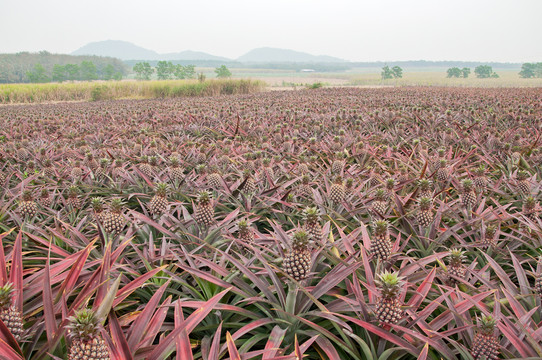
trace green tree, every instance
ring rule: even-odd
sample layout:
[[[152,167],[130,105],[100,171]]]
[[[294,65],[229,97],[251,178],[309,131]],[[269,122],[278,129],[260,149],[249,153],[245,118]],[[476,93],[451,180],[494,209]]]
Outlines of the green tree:
[[[532,78],[536,77],[537,73],[537,65],[539,64],[531,63],[523,63],[522,66],[521,70],[519,73],[520,77],[525,78]]]
[[[120,72],[115,72],[114,76],[113,74],[113,79],[117,81],[118,81],[122,80],[123,74]]]
[[[497,78],[500,76],[494,72],[493,71],[491,66],[487,65],[480,65],[475,68],[474,72],[478,78]]]
[[[66,80],[67,78],[66,74],[66,70],[65,66],[59,65],[60,64],[56,64],[53,66],[52,75],[52,80],[58,82],[62,82]]]
[[[106,80],[112,80],[115,74],[115,70],[112,64],[108,64],[103,70],[103,79]]]
[[[46,71],[42,64],[38,63],[36,65],[35,63],[33,70],[28,72],[26,74],[28,78],[31,83],[42,83],[49,82],[50,78],[47,76]]]
[[[454,68],[449,68],[447,71],[447,77],[450,78],[457,78],[461,77],[462,73],[461,69],[460,69],[457,67],[452,67]]]
[[[391,69],[393,77],[397,79],[398,78],[402,78],[402,74],[403,72],[402,68],[398,66],[395,66]]]
[[[72,81],[78,79],[79,75],[79,66],[76,64],[66,64],[64,67],[65,72],[67,79]]]
[[[465,67],[461,69],[461,74],[463,78],[468,78],[470,74],[471,71],[470,68]]]
[[[194,79],[196,78],[195,65],[186,65],[185,67],[184,65],[185,78],[188,79]]]
[[[387,65],[382,68],[381,76],[382,80],[392,79],[393,77],[393,73],[391,69]]]
[[[154,69],[152,68],[148,62],[141,62],[143,63],[138,63],[134,65],[133,70],[136,74],[136,78],[139,80],[150,80],[151,77],[154,72]]]
[[[156,68],[157,76],[159,80],[166,80],[171,78],[175,71],[175,67],[169,60],[168,62],[164,61],[159,61],[157,64]]]
[[[216,70],[214,70],[217,75],[217,78],[228,78],[232,76],[232,74],[230,70],[224,65],[221,66],[214,69]]]
[[[83,80],[92,81],[90,80],[95,80],[98,78],[97,73],[97,69],[94,63],[90,61],[83,61],[80,66],[80,71],[81,79]]]

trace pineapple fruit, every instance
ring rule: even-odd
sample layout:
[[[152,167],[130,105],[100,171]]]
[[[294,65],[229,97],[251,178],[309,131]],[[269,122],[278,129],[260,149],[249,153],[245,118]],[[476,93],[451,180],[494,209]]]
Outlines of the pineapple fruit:
[[[309,274],[311,266],[311,257],[309,245],[309,234],[304,230],[298,230],[294,235],[292,239],[291,250],[286,255],[283,262],[283,271],[291,277],[298,281],[304,280]]]
[[[331,184],[330,190],[329,197],[332,202],[337,204],[341,203],[344,199],[346,192],[342,177],[341,176],[337,176],[337,177],[332,185]]]
[[[149,210],[152,214],[159,215],[163,214],[166,211],[168,204],[167,198],[166,198],[168,186],[164,183],[161,183],[156,186],[156,191],[149,204]]]
[[[375,280],[376,285],[380,291],[380,297],[376,305],[375,311],[375,315],[381,324],[396,324],[401,319],[402,315],[401,305],[399,297],[399,294],[403,287],[404,283],[403,278],[399,277],[397,273],[391,273],[385,270],[383,273],[379,274]]]
[[[17,341],[21,341],[24,332],[23,325],[23,320],[21,312],[17,310],[12,300],[12,295],[14,291],[13,284],[7,283],[0,287],[0,318],[4,324],[8,329]]]
[[[371,205],[373,211],[381,215],[385,215],[388,205],[388,193],[383,189],[377,189],[375,193],[374,199]]]
[[[31,190],[27,190],[23,192],[22,197],[22,201],[20,201],[19,206],[19,210],[21,214],[24,218],[32,218],[37,214],[38,208],[37,204],[34,200]]]
[[[248,221],[244,219],[243,219],[238,222],[238,239],[247,245],[252,245],[254,242],[254,232],[250,225]]]
[[[434,217],[432,210],[432,202],[431,198],[427,197],[422,197],[419,202],[419,207],[416,213],[416,219],[419,225],[425,228],[429,227],[432,224]]]
[[[452,286],[456,285],[461,281],[457,279],[464,279],[466,272],[466,268],[464,264],[464,260],[465,258],[464,253],[461,249],[455,248],[450,251],[450,254],[447,269],[447,283]]]
[[[464,207],[470,210],[476,205],[477,200],[476,195],[474,191],[474,187],[473,182],[471,179],[463,179],[461,182],[461,200]]]
[[[519,193],[522,195],[528,195],[530,192],[530,185],[528,179],[530,174],[526,171],[522,170],[517,173],[517,181],[516,185]]]
[[[102,325],[100,319],[96,318],[96,313],[90,309],[83,309],[75,312],[73,316],[69,317],[69,324],[67,325],[68,335],[71,339],[71,345],[69,349],[68,360],[109,360],[110,356],[108,347],[100,332]]]
[[[103,218],[102,223],[104,230],[108,233],[120,233],[124,227],[125,223],[124,218],[122,215],[122,210],[123,204],[121,198],[114,198],[111,202],[109,210],[105,212],[105,214],[101,217]]]
[[[303,211],[304,227],[305,230],[309,235],[310,240],[317,243],[322,240],[322,228],[320,222],[320,215],[318,209],[315,207],[308,207]]]
[[[487,359],[488,360],[494,360],[498,358],[499,344],[497,337],[495,334],[495,319],[491,316],[482,315],[481,319],[478,320],[477,332],[474,338],[471,351],[471,354],[475,360]]]
[[[389,225],[388,221],[384,220],[376,220],[373,225],[373,239],[372,239],[369,251],[378,259],[382,261],[386,261],[390,259],[391,255],[392,245],[389,234]]]
[[[195,206],[194,217],[195,220],[198,224],[206,226],[212,225],[214,222],[214,209],[212,203],[212,199],[210,193],[206,191],[203,191],[198,194]]]

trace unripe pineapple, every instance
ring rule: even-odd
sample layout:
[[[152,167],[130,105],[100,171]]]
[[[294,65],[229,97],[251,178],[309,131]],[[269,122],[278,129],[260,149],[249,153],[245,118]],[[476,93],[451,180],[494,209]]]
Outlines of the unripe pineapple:
[[[471,351],[471,354],[475,360],[487,359],[488,360],[495,360],[498,358],[499,348],[499,342],[495,333],[495,319],[491,316],[482,315],[481,319],[478,320],[478,330],[474,338]]]
[[[86,153],[84,161],[85,166],[92,170],[96,169],[98,166],[98,164],[94,157],[92,153],[88,152],[89,153]]]
[[[195,221],[199,224],[206,226],[212,225],[214,222],[214,210],[210,193],[206,191],[201,191],[198,195],[195,206],[194,217]]]
[[[149,209],[152,214],[159,215],[163,214],[167,210],[168,202],[166,197],[168,186],[164,183],[159,183],[156,188],[156,192],[149,204]]]
[[[248,221],[244,219],[243,219],[238,222],[238,239],[242,241],[244,243],[248,245],[252,245],[254,242],[254,233]]]
[[[292,239],[291,250],[286,255],[283,261],[283,271],[291,277],[298,281],[304,280],[309,274],[311,266],[311,257],[309,245],[309,234],[303,230],[298,230],[294,235]]]
[[[484,165],[482,165],[475,169],[474,173],[475,177],[473,181],[476,189],[479,193],[483,193],[485,190],[488,184],[488,180],[486,176],[485,175],[486,170]]]
[[[52,203],[52,200],[50,195],[47,189],[42,189],[40,193],[39,201],[42,206],[45,207],[50,207]]]
[[[242,191],[247,194],[251,194],[255,192],[257,190],[257,186],[254,178],[252,175],[250,170],[245,170],[243,171],[244,179],[245,179],[244,184],[242,188]]]
[[[103,223],[104,218],[105,214],[102,199],[99,197],[93,197],[91,200],[91,206],[94,213],[94,215],[96,219],[99,223]]]
[[[125,170],[123,166],[123,161],[120,159],[116,159],[114,163],[114,166],[112,171],[112,175],[115,177],[120,177],[124,175],[125,174]]]
[[[497,243],[497,240],[495,236],[497,230],[497,226],[493,225],[488,225],[485,230],[484,238],[482,240],[482,244],[483,246],[496,247]]]
[[[536,222],[538,218],[538,214],[539,210],[537,205],[538,205],[534,197],[530,196],[529,196],[524,199],[523,204],[523,215],[524,215],[530,220],[534,222]]]
[[[386,261],[390,259],[392,247],[392,243],[390,239],[389,232],[389,224],[387,220],[376,220],[373,225],[373,236],[370,247],[369,251],[378,259],[382,261]]]
[[[428,198],[432,198],[433,193],[432,182],[430,179],[423,178],[418,181],[419,192],[418,194],[419,198],[428,197]]]
[[[308,175],[303,175],[302,179],[301,180],[301,184],[299,187],[298,191],[299,195],[304,196],[311,196],[312,194],[312,189],[310,185],[309,186],[310,178]]]
[[[179,159],[175,157],[171,157],[170,159],[169,174],[172,180],[175,181],[180,181],[183,179],[184,175],[184,170],[180,165]]]
[[[209,187],[213,189],[217,189],[220,188],[221,184],[221,176],[217,169],[213,168],[212,170],[211,168],[211,173],[207,175],[207,183]]]
[[[419,208],[416,214],[416,219],[419,225],[425,228],[430,226],[434,218],[432,210],[432,199],[428,197],[422,197],[419,202]]]
[[[447,181],[449,177],[449,171],[447,167],[447,160],[445,159],[440,159],[439,162],[439,166],[436,175],[438,181],[443,182]]]
[[[301,163],[298,168],[298,172],[301,174],[305,174],[308,173],[309,169],[307,164],[305,163]]]
[[[80,161],[75,161],[74,165],[70,173],[70,177],[71,177],[73,181],[77,181],[81,178],[83,174],[83,170],[81,167]]]
[[[8,329],[17,341],[21,341],[24,332],[23,325],[23,320],[21,312],[16,309],[15,305],[12,301],[12,294],[14,291],[12,283],[7,283],[0,287],[0,318],[4,324]]]
[[[461,182],[461,200],[463,205],[468,209],[472,209],[476,204],[477,200],[476,195],[474,191],[474,187],[473,182],[471,179],[463,179]]]
[[[387,180],[386,178],[385,185],[386,189],[390,194],[393,193],[396,183],[395,179],[393,178],[388,178]]]
[[[69,186],[68,192],[67,205],[73,208],[74,209],[80,209],[82,205],[82,201],[79,197],[79,190],[78,186]]]
[[[310,240],[316,242],[320,242],[322,239],[322,228],[320,222],[320,215],[318,209],[315,207],[308,207],[303,211],[304,225],[304,229],[309,235]]]
[[[344,200],[345,194],[345,188],[343,182],[342,176],[338,176],[335,180],[333,184],[331,185],[330,190],[329,197],[332,202],[337,204],[342,202]]]
[[[349,178],[346,179],[345,186],[345,196],[349,196],[351,195],[353,191],[353,187],[354,179],[349,177]]]
[[[542,300],[542,270],[541,271],[535,274],[535,286],[534,284],[535,295],[536,293],[541,300]],[[542,258],[541,256],[538,261],[538,268],[541,269],[542,269]]]
[[[332,166],[332,173],[338,175],[340,175],[341,174],[343,170],[345,165],[345,161],[343,157],[344,153],[337,153],[336,155],[336,159],[333,161]]]
[[[372,210],[381,215],[385,215],[388,205],[388,193],[383,189],[377,189],[375,193],[374,199],[371,205],[372,206]]]
[[[457,279],[464,279],[466,272],[466,268],[463,263],[465,258],[464,253],[461,249],[455,248],[450,251],[450,254],[447,269],[448,276],[447,281],[449,285],[454,286],[461,281]]]
[[[96,169],[95,172],[95,176],[96,178],[100,178],[106,175],[108,164],[109,166],[109,161],[107,158],[103,158],[99,160],[99,165]]]
[[[153,173],[153,169],[151,165],[148,163],[148,159],[149,160],[147,156],[142,156],[140,160],[139,168],[142,173],[147,177],[152,177]]]
[[[522,170],[518,172],[517,177],[517,188],[519,193],[523,195],[527,195],[530,194],[530,185],[528,180],[527,180],[529,177],[529,173],[526,171]]]
[[[48,178],[53,178],[55,175],[55,171],[52,165],[52,161],[50,159],[46,159],[43,164],[44,164],[43,171],[43,175]]]
[[[23,192],[22,197],[22,201],[19,202],[19,210],[22,216],[26,218],[32,218],[37,214],[38,208],[37,204],[34,200],[31,190],[27,190]]]
[[[383,273],[379,274],[375,280],[375,283],[380,291],[380,297],[376,305],[375,311],[375,315],[381,324],[396,324],[401,318],[403,313],[401,309],[401,304],[399,299],[399,295],[404,284],[403,278],[399,277],[397,273],[391,273],[385,270]]]
[[[90,309],[82,309],[69,318],[69,324],[67,325],[68,335],[71,339],[71,344],[68,356],[68,360],[109,360],[110,356],[108,347],[100,332],[102,324],[100,319],[96,318],[96,313]]]
[[[271,159],[267,158],[264,158],[263,161],[264,170],[271,179],[273,179],[275,176],[274,170],[270,164],[271,163]]]
[[[104,212],[102,224],[104,229],[107,233],[120,233],[124,227],[125,221],[122,215],[122,210],[123,204],[121,198],[114,198],[111,202],[109,211]]]

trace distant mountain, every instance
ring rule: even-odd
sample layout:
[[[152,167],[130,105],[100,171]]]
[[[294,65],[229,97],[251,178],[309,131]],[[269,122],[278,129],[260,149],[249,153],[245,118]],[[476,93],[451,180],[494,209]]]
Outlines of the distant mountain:
[[[157,60],[160,56],[157,52],[143,48],[126,41],[110,40],[93,42],[82,47],[71,53],[73,55],[90,55],[107,56],[117,58],[124,60],[138,59],[139,60]]]
[[[316,63],[347,62],[346,60],[324,55],[317,56],[302,52],[292,50],[275,48],[264,47],[252,50],[237,59],[237,61],[244,62],[257,62],[278,63],[283,62],[306,63]]]
[[[93,55],[113,57],[123,60],[205,60],[228,61],[232,60],[222,57],[216,56],[202,52],[192,51],[189,50],[175,53],[160,54],[154,51],[146,49],[129,42],[114,40],[105,40],[107,41],[92,42],[72,52],[72,55]]]

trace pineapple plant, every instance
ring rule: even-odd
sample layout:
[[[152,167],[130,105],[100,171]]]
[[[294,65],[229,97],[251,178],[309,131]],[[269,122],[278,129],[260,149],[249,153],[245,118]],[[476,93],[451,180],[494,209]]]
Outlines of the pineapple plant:
[[[292,239],[290,251],[285,256],[282,266],[284,272],[297,281],[304,280],[309,274],[311,266],[311,256],[309,244],[309,234],[304,230],[298,230],[294,235]]]
[[[83,174],[83,169],[81,168],[81,164],[79,160],[75,161],[70,173],[70,176],[74,182],[77,181],[79,181]]]
[[[99,162],[99,166],[96,168],[95,173],[95,177],[97,178],[101,178],[106,175],[107,171],[107,168],[109,164],[109,160],[106,158],[101,158]]]
[[[109,360],[110,356],[108,347],[101,334],[102,322],[96,315],[95,311],[86,308],[81,310],[76,311],[73,316],[68,318],[67,333],[71,340],[71,345],[69,349],[68,360]]]
[[[94,197],[92,198],[91,199],[91,207],[93,211],[94,215],[96,219],[99,223],[103,223],[105,212],[104,213],[104,208],[102,200],[100,197]]]
[[[418,186],[419,192],[418,194],[419,198],[428,197],[428,198],[432,198],[433,194],[432,181],[429,179],[425,178],[418,180]]]
[[[23,336],[24,331],[23,324],[23,318],[21,312],[16,309],[15,305],[12,300],[12,296],[14,291],[13,284],[11,283],[7,283],[0,287],[0,318],[4,324],[8,329],[17,341],[21,341]]]
[[[68,192],[67,205],[72,208],[75,209],[80,209],[82,205],[82,201],[80,197],[79,196],[79,187],[75,185],[73,185],[69,187]]]
[[[467,178],[468,179],[463,179],[460,184],[461,186],[461,200],[464,207],[470,210],[476,205],[477,199],[474,189],[473,181],[472,180]]]
[[[310,181],[310,177],[307,175],[303,175],[301,179],[301,185],[299,186],[298,191],[299,195],[304,196],[311,196],[312,194],[312,189],[310,185],[309,186]]]
[[[19,206],[18,207],[21,214],[24,218],[32,218],[37,214],[38,208],[37,204],[34,200],[32,192],[29,190],[25,190],[22,195],[22,201],[19,202]]]
[[[401,303],[399,297],[399,295],[404,285],[403,278],[396,273],[393,273],[386,271],[380,274],[379,273],[375,282],[380,292],[380,296],[376,304],[375,315],[378,321],[382,324],[396,324],[401,318],[403,313],[401,309]]]
[[[114,161],[112,173],[113,177],[117,178],[123,176],[126,172],[123,166],[123,162],[121,159],[117,159]]]
[[[244,244],[251,245],[254,243],[254,232],[250,225],[248,221],[244,219],[243,219],[238,222],[238,239],[244,243]]]
[[[437,180],[440,182],[445,182],[448,180],[449,176],[449,171],[447,165],[447,160],[443,158],[439,160],[439,164],[438,169],[436,173]]]
[[[474,173],[475,176],[473,181],[477,192],[479,193],[483,193],[487,187],[488,185],[488,180],[486,174],[485,176],[486,170],[484,165],[480,165],[479,167],[475,169],[473,173]]]
[[[385,215],[388,205],[388,193],[383,189],[377,189],[375,192],[374,199],[372,203],[371,204],[372,210],[381,215]]]
[[[170,178],[174,181],[180,181],[183,179],[184,175],[184,169],[180,166],[180,162],[177,157],[171,157],[170,160],[170,165],[168,169]]]
[[[418,210],[416,213],[416,219],[419,225],[425,228],[429,227],[433,221],[434,217],[432,210],[432,199],[428,197],[422,197],[419,201],[419,205]]]
[[[389,234],[389,224],[387,220],[376,220],[373,225],[373,236],[370,247],[369,251],[378,259],[382,261],[386,261],[390,259],[391,255],[392,245]]]
[[[386,191],[390,194],[392,194],[394,192],[395,184],[396,186],[396,181],[395,179],[390,177],[385,180],[385,185]]]
[[[498,358],[499,348],[499,342],[497,337],[495,334],[495,328],[496,320],[491,316],[482,315],[481,319],[478,320],[477,332],[473,340],[471,351],[471,354],[475,360],[487,359],[488,360],[495,360]]]
[[[488,225],[485,230],[485,232],[484,236],[482,240],[482,246],[496,247],[497,243],[497,239],[495,236],[497,230],[497,226],[495,225]]]
[[[345,166],[344,153],[340,152],[339,152],[335,154],[335,159],[332,163],[332,173],[335,174],[340,175],[342,172]]]
[[[43,207],[50,207],[52,203],[52,200],[48,190],[47,189],[43,189],[40,191],[39,202]]]
[[[304,225],[304,229],[309,235],[310,240],[316,242],[320,242],[322,239],[322,227],[320,223],[320,215],[318,209],[315,207],[306,207],[303,212]]]
[[[151,178],[153,174],[153,169],[151,165],[149,163],[149,158],[146,156],[142,156],[140,159],[139,169],[146,177]]]
[[[538,218],[538,211],[539,213],[538,205],[534,197],[530,196],[528,196],[524,199],[523,204],[523,215],[524,215],[530,220],[534,222],[536,222]]]
[[[211,194],[207,191],[203,191],[198,194],[195,206],[194,214],[194,218],[197,223],[201,225],[208,226],[212,225],[214,222],[214,208],[212,202]]]
[[[210,188],[215,189],[215,190],[220,188],[221,184],[221,176],[217,168],[212,166],[210,174],[207,175],[207,183]]]
[[[245,169],[243,172],[244,179],[244,184],[242,188],[243,192],[247,194],[251,194],[255,192],[256,192],[257,188],[256,182],[252,174],[251,175],[251,170]]]
[[[92,170],[96,169],[98,167],[98,163],[97,162],[94,158],[94,155],[91,153],[89,152],[85,154],[84,165],[88,168]]]
[[[457,279],[464,279],[466,274],[466,268],[464,264],[465,257],[464,253],[465,252],[458,248],[453,248],[450,252],[447,269],[447,281],[449,285],[454,286],[461,281]]]
[[[332,202],[337,204],[342,202],[344,200],[345,196],[345,187],[343,183],[343,180],[341,176],[337,176],[330,188],[329,197],[329,198]]]
[[[155,194],[152,198],[149,204],[149,210],[152,214],[159,215],[163,214],[166,210],[168,205],[168,201],[166,197],[168,187],[166,183],[161,183],[156,186]]]
[[[528,180],[529,176],[528,172],[524,170],[520,170],[517,174],[517,182],[516,184],[519,194],[524,195],[528,195],[530,192],[530,185]]]
[[[102,217],[102,225],[106,233],[120,233],[124,227],[125,223],[122,213],[123,201],[119,198],[114,198],[111,202],[108,211],[105,211]]]
[[[43,171],[43,176],[48,178],[52,178],[55,176],[55,172],[54,168],[50,159],[46,159],[43,164],[43,168],[42,173]]]

